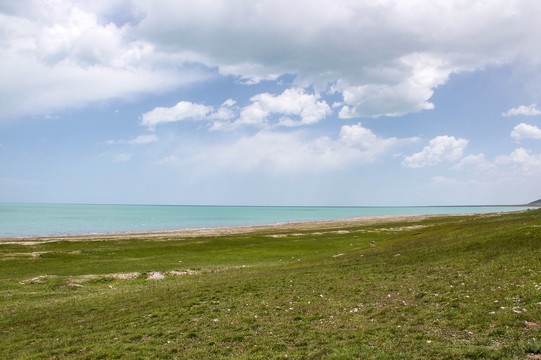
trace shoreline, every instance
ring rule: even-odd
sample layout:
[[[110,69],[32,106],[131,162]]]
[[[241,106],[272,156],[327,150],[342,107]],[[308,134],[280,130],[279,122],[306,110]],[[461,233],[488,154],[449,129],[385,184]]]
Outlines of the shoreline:
[[[368,216],[342,219],[328,220],[320,220],[282,223],[276,224],[218,227],[184,229],[146,232],[130,232],[102,234],[65,235],[53,236],[9,237],[4,238],[0,238],[0,245],[32,245],[50,242],[67,241],[71,242],[84,241],[121,240],[146,237],[150,238],[169,237],[193,237],[216,236],[244,234],[255,232],[274,231],[288,231],[295,230],[304,231],[309,230],[311,231],[325,229],[338,229],[346,226],[383,224],[393,222],[411,222],[420,221],[431,218],[441,217],[480,216],[484,217],[493,216],[497,216],[502,214],[523,212],[529,210],[520,210],[511,212],[444,214],[397,215],[388,215]]]
[[[4,226],[0,226],[0,242],[30,239],[61,238],[81,238],[131,236],[161,234],[177,234],[195,231],[213,231],[224,228],[251,228],[263,226],[282,226],[292,223],[338,221],[353,219],[357,221],[374,217],[381,218],[386,216],[425,215],[477,214],[503,212],[513,212],[535,208],[535,206],[476,206],[364,207],[342,207],[335,209],[323,207],[250,207],[232,210],[228,207],[211,207],[205,206],[196,209],[184,206],[165,208],[153,206],[134,207],[93,205],[88,208],[83,205],[26,205],[16,204],[2,209]]]

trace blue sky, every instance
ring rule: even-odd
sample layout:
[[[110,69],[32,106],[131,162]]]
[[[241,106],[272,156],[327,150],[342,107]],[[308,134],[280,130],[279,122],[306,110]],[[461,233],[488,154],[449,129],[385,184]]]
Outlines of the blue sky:
[[[275,205],[437,205],[526,203],[541,198],[541,4],[537,1],[325,1],[129,1],[25,0],[0,5],[0,178],[0,202],[18,202]]]

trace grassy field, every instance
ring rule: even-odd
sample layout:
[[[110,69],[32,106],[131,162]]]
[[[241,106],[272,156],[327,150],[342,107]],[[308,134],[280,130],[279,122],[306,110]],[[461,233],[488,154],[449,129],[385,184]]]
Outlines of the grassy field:
[[[274,228],[233,235],[186,237],[173,236],[77,241],[62,240],[29,244],[0,243],[0,359],[112,359],[117,358],[156,359],[357,359],[541,359],[541,210],[515,214],[432,217],[423,220],[322,227],[316,230]]]

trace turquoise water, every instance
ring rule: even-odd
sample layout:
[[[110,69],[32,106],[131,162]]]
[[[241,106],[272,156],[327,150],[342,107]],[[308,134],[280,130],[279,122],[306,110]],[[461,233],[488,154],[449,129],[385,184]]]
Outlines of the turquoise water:
[[[341,219],[370,216],[394,215],[480,213],[522,210],[528,208],[506,207],[268,207],[246,206],[164,206],[142,205],[104,205],[0,203],[0,238],[15,237],[46,236],[92,234],[145,232],[194,228],[259,225],[304,221]]]

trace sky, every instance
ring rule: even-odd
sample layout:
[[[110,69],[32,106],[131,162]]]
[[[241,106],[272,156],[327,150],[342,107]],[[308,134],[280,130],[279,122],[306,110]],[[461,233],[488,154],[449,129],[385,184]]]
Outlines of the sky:
[[[398,206],[438,205],[524,204],[541,198],[541,4],[536,0],[357,0],[227,0],[92,0],[19,0],[0,4],[0,202],[98,203],[107,204]]]

